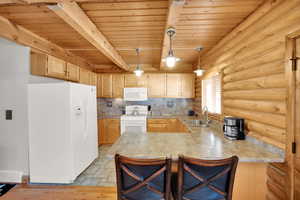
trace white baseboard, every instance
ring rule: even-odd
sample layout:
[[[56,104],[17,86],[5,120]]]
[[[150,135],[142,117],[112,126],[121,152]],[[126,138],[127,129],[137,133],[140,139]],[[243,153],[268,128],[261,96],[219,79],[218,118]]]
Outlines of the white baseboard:
[[[0,171],[0,182],[3,183],[22,183],[23,172],[17,171],[8,171],[8,170],[6,171],[2,170],[4,171]]]

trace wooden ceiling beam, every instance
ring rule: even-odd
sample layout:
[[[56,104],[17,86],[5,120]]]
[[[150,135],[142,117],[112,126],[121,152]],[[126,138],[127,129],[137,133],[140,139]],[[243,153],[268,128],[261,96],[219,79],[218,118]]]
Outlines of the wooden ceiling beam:
[[[0,5],[18,4],[57,4],[57,3],[70,1],[86,3],[84,2],[108,2],[104,0],[1,0],[0,3]]]
[[[182,12],[184,4],[185,4],[185,0],[169,0],[169,5],[167,19],[164,36],[162,48],[161,59],[160,64],[160,68],[163,68],[165,65],[162,59],[166,57],[168,53],[170,44],[169,39],[169,37],[166,32],[169,27],[174,27],[176,30],[176,26],[179,20],[180,14]]]
[[[122,69],[126,71],[128,70],[128,66],[126,63],[117,51],[111,44],[108,40],[100,31],[97,27],[89,18],[76,2],[62,2],[54,6],[49,6],[49,8],[53,10],[56,14],[72,27],[88,41],[93,45],[104,55],[108,58],[114,63]]]
[[[61,47],[35,34],[30,31],[19,25],[15,24],[9,20],[1,16],[0,17],[0,37],[2,37],[17,43],[23,45],[30,47],[34,51],[51,55],[57,57],[66,61],[80,66],[89,69],[93,69],[93,65],[88,62],[84,59],[80,57],[76,56],[69,51],[64,49]]]
[[[120,69],[118,66],[109,64],[103,64],[99,65],[95,65],[95,70],[93,70],[97,73],[101,73],[114,72],[122,72],[125,70]]]

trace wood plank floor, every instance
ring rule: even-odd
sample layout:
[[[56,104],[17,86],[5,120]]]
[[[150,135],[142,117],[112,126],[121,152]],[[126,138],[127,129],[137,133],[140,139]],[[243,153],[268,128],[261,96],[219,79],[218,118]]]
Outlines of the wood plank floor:
[[[0,200],[101,200],[116,200],[117,198],[116,191],[116,187],[109,187],[87,186],[46,186],[24,185],[18,185],[7,193],[7,194],[0,198]]]

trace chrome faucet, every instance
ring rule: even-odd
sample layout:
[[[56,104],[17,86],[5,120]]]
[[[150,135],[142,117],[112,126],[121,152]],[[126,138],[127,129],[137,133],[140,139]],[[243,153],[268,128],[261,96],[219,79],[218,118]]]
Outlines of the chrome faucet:
[[[208,126],[209,121],[208,116],[208,107],[206,106],[204,106],[202,110],[203,119],[204,125]]]

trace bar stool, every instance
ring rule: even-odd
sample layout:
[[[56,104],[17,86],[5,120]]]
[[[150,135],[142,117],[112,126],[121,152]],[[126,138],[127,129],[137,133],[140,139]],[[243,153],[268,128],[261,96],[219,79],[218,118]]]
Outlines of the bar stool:
[[[203,160],[181,156],[180,155],[178,162],[178,173],[172,174],[172,191],[174,199],[179,200],[218,200],[222,199],[227,200],[231,200],[233,188],[235,173],[238,162],[238,157],[234,156],[230,158],[226,159],[218,160]]]
[[[117,187],[118,200],[170,200],[171,196],[171,159],[168,158],[164,159],[134,159],[122,156],[118,154],[115,156]]]

